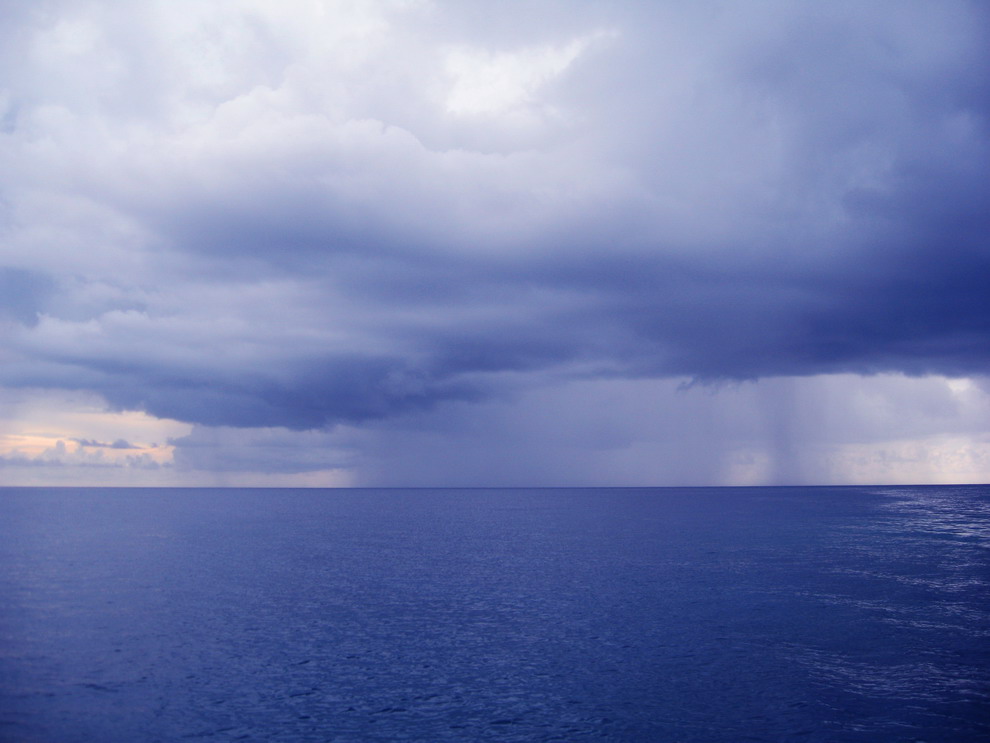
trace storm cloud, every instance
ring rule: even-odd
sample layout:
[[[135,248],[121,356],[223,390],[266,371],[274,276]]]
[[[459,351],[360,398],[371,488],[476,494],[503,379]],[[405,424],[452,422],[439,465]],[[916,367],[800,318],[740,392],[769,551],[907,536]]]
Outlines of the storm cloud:
[[[985,375],[990,367],[990,152],[988,148],[990,12],[979,2],[527,3],[420,2],[53,3],[4,4],[0,61],[0,291],[4,386],[95,391],[113,408],[210,426],[318,429],[423,416],[439,406],[476,406],[582,381],[687,378],[705,382],[829,374]]]

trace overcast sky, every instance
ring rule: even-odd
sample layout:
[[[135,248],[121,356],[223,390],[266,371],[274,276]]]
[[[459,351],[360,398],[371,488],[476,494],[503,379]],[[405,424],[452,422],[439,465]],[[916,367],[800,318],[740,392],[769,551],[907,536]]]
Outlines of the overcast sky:
[[[660,485],[990,481],[990,7],[978,0],[641,2],[561,0],[216,0],[0,2],[0,484],[403,485]]]

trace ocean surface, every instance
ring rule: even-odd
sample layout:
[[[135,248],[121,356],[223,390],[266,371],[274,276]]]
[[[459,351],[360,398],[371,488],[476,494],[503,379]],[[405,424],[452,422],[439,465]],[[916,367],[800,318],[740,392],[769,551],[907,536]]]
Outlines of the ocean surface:
[[[990,487],[401,490],[86,489],[0,488],[0,741],[75,743],[175,741],[732,741],[990,741]]]

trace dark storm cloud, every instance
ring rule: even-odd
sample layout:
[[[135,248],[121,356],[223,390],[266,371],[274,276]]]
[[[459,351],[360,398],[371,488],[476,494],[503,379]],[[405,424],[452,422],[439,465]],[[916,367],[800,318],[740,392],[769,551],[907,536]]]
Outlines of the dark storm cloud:
[[[551,377],[690,377],[708,380],[830,373],[986,374],[990,366],[990,247],[988,13],[980,3],[710,3],[520,4],[502,12],[496,25],[474,16],[480,4],[326,6],[325,18],[261,3],[243,12],[204,2],[187,17],[163,4],[114,16],[109,5],[64,3],[16,19],[21,60],[4,56],[4,133],[6,269],[0,275],[7,358],[0,381],[9,385],[97,390],[115,407],[209,425],[315,428],[338,422],[382,419],[452,400],[474,401]]]
[[[33,325],[37,320],[38,314],[50,298],[54,288],[54,283],[46,274],[20,269],[0,266],[0,320],[12,320],[27,325]]]

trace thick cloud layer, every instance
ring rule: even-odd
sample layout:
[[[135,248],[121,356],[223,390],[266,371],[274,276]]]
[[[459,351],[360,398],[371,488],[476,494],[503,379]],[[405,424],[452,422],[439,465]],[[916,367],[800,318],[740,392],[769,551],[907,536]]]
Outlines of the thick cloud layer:
[[[210,426],[312,428],[408,415],[447,402],[478,402],[559,380],[688,376],[708,380],[833,373],[986,374],[990,366],[990,152],[988,148],[990,14],[980,2],[800,3],[617,3],[325,2],[54,2],[0,5],[0,251],[1,385],[97,391],[114,407]]]

